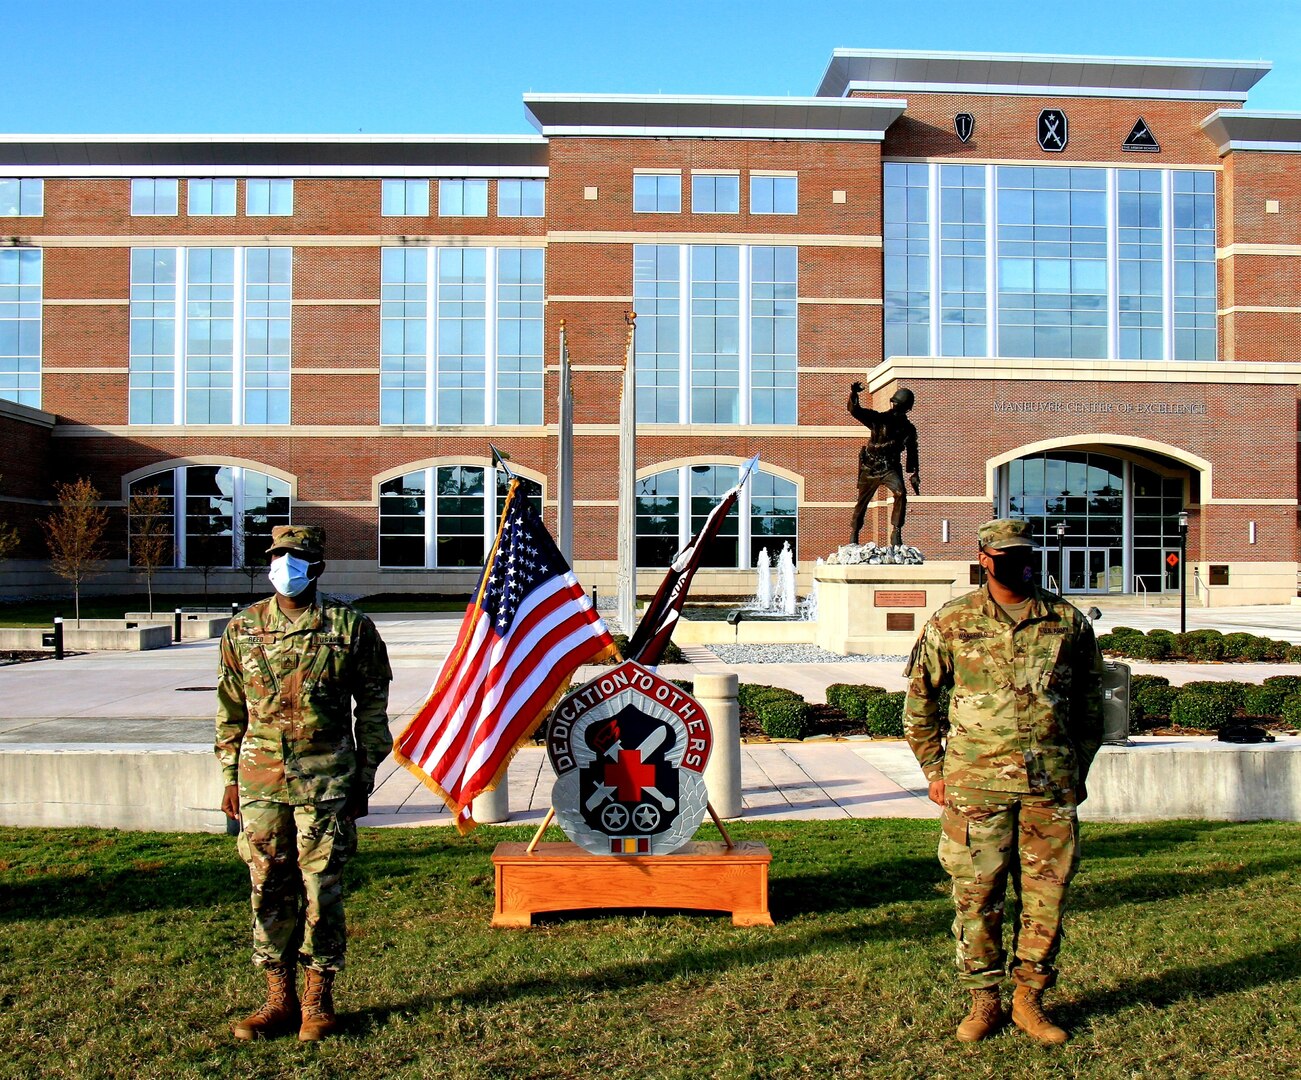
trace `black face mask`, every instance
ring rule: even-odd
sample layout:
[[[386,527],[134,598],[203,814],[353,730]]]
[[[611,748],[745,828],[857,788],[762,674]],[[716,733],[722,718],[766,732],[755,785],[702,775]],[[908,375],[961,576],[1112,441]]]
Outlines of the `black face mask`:
[[[991,567],[988,571],[992,579],[1007,588],[1020,592],[1027,592],[1033,578],[1033,568],[1038,556],[1033,549],[1026,547],[1017,547],[1002,550],[1000,554],[986,553],[990,555]]]

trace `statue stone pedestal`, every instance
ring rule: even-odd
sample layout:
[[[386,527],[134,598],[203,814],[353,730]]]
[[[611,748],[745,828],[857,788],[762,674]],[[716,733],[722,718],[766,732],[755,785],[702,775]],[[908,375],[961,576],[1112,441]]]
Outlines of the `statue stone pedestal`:
[[[821,648],[843,655],[909,655],[919,631],[934,611],[968,587],[957,589],[952,571],[929,565],[823,565],[814,574],[818,585],[818,612],[815,641]]]

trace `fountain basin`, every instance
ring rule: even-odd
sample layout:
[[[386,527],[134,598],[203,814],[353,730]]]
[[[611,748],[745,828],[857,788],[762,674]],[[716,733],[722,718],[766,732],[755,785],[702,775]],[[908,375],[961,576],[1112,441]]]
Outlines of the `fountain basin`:
[[[816,623],[772,611],[764,612],[747,610],[743,605],[689,605],[684,610],[673,635],[673,641],[680,647],[685,645],[744,644],[813,644],[815,637]],[[727,615],[738,610],[742,612],[741,622],[735,627],[726,622]]]

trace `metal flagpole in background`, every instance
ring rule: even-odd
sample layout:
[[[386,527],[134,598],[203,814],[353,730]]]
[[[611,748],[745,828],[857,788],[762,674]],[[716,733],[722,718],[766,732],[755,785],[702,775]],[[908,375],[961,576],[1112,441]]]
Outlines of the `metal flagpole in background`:
[[[561,318],[559,333],[560,362],[558,427],[557,504],[558,518],[557,545],[566,562],[573,566],[573,398],[572,394],[570,361],[567,343],[565,320]]]
[[[618,521],[618,618],[624,633],[630,637],[635,629],[636,603],[635,537],[635,487],[636,395],[635,312],[625,312],[627,334],[625,369],[620,409]]]

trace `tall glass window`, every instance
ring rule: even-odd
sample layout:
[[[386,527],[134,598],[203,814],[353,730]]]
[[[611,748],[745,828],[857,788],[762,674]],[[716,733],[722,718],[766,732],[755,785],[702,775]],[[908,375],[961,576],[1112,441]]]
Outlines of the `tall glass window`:
[[[452,216],[483,217],[487,216],[488,200],[488,181],[480,179],[468,180],[454,180],[447,179],[439,181],[439,193],[438,212],[439,216]]]
[[[1058,166],[973,166],[887,162],[884,166],[884,297],[885,355],[1052,357],[1087,359],[1215,359],[1216,352],[1215,175],[1210,171]]]
[[[43,281],[42,250],[29,248],[0,250],[0,398],[36,408],[40,408],[41,394],[42,285]]]
[[[244,398],[243,421],[249,424],[288,424],[290,416],[291,248],[252,248],[245,251],[244,312]]]
[[[293,212],[293,179],[248,179],[246,183],[246,215],[251,216],[290,216]]]
[[[428,179],[410,180],[381,180],[381,216],[427,216],[429,212],[429,183]]]
[[[940,195],[939,205],[940,305],[939,317],[942,354],[955,356],[985,356],[987,347],[987,335],[985,167],[981,166],[943,165],[939,168]]]
[[[510,480],[503,471],[470,465],[449,465],[419,469],[380,484],[379,565],[386,569],[478,568],[483,562],[496,531]],[[541,488],[533,480],[521,479],[522,494],[541,512]]]
[[[930,356],[930,263],[928,166],[920,164],[887,163],[884,167],[884,355]]]
[[[236,212],[236,180],[232,178],[226,179],[192,179],[187,182],[188,214],[192,216],[234,216]]]
[[[1214,360],[1216,355],[1215,174],[1210,172],[1173,172],[1174,358],[1180,360]]]
[[[1154,170],[1119,170],[1117,174],[1117,207],[1119,356],[1124,359],[1161,360],[1164,354],[1163,329],[1163,218],[1162,173]]]
[[[543,180],[503,180],[498,181],[498,198],[497,213],[499,217],[543,217],[545,212],[545,185]]]
[[[484,392],[486,369],[487,286],[486,281],[487,249],[443,249],[438,252],[437,317],[438,361],[435,374],[436,422],[443,424],[480,424],[484,422]]]
[[[683,466],[638,479],[636,486],[636,563],[643,567],[666,567],[701,527],[708,515],[740,477],[737,466],[699,464]],[[767,548],[774,563],[784,543],[789,542],[793,552],[797,552],[797,487],[791,480],[756,470],[742,489],[735,506],[724,521],[717,538],[702,554],[703,566],[744,570],[755,566],[761,549]]]
[[[638,419],[645,422],[682,423],[684,394],[690,423],[794,424],[796,417],[798,303],[797,299],[798,248],[690,245],[634,245],[634,301],[637,310],[638,384]]]
[[[178,179],[132,179],[131,184],[131,216],[175,216],[178,212]]]
[[[544,251],[539,248],[385,248],[381,256],[381,424],[542,424]]]
[[[751,347],[751,422],[758,424],[792,424],[796,423],[797,339],[797,249],[792,247],[753,247],[751,253],[750,343]]]
[[[133,424],[170,424],[175,421],[176,403],[175,399],[177,360],[176,337],[177,311],[177,248],[137,248],[131,251],[130,272],[129,405],[129,421]]]
[[[228,568],[264,564],[273,526],[290,523],[290,484],[284,480],[241,466],[194,465],[157,472],[132,481],[128,490],[133,497],[154,489],[172,505],[171,532],[175,540],[176,566]],[[129,532],[136,532],[135,525],[129,522]]]
[[[196,424],[229,424],[233,422],[235,263],[236,248],[194,248],[187,252],[185,360],[185,422]]]
[[[999,354],[1011,357],[1103,358],[1107,356],[1107,203],[1105,170],[1009,166],[998,168],[998,228]]]
[[[498,253],[497,305],[497,422],[501,424],[542,424],[543,356],[543,250],[539,248],[523,249],[501,249]]]
[[[0,217],[23,217],[43,215],[43,179],[35,178],[0,178]]]
[[[681,247],[674,245],[635,245],[633,250],[634,268],[634,307],[638,314],[635,329],[637,356],[637,418],[640,423],[677,423],[680,417],[681,351],[680,315],[682,309],[681,286]]]
[[[691,399],[690,418],[692,423],[739,423],[740,417],[740,248],[733,246],[701,246],[691,247]]]
[[[640,212],[677,213],[681,211],[681,174],[673,174],[635,174],[633,178],[633,211]]]

